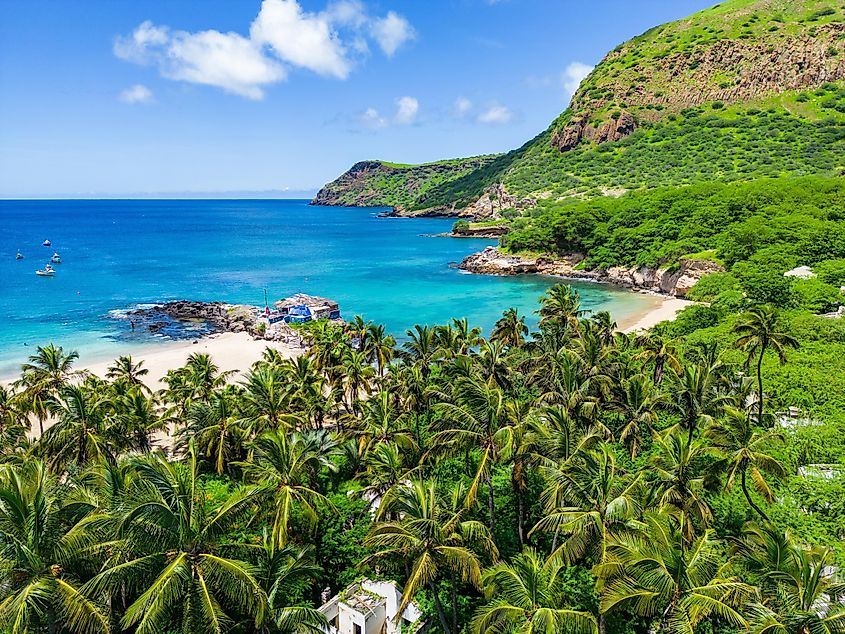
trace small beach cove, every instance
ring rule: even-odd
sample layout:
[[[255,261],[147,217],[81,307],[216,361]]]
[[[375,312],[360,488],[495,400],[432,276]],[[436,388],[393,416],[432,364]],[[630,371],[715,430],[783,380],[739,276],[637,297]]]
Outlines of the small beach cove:
[[[137,329],[133,331],[120,313],[139,305],[183,299],[262,305],[265,287],[271,301],[300,291],[326,296],[338,301],[346,319],[358,314],[382,324],[398,337],[416,323],[433,324],[464,317],[487,332],[503,310],[514,305],[533,322],[539,296],[560,279],[535,275],[504,278],[467,274],[449,266],[495,242],[487,239],[437,240],[423,235],[447,232],[453,221],[441,218],[378,218],[381,209],[308,206],[307,201],[269,200],[67,200],[63,201],[1,201],[0,213],[5,229],[0,239],[0,377],[12,377],[37,346],[51,342],[80,352],[80,367],[88,367],[128,353],[143,358],[176,348],[189,349],[208,344],[212,353],[216,339],[200,338],[204,332],[185,332],[183,341]],[[620,327],[641,326],[645,318],[666,306],[667,299],[588,282],[575,284],[587,310],[610,310]],[[34,273],[56,250],[63,256],[54,278],[37,278]],[[40,246],[44,239],[52,240],[51,248]],[[26,259],[14,259],[19,249]]]

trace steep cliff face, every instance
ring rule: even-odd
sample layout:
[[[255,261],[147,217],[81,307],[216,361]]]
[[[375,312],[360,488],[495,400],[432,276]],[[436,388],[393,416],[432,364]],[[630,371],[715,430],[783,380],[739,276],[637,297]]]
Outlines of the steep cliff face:
[[[403,167],[373,161],[361,163],[322,190],[315,201],[327,204],[387,205],[409,214],[443,214],[491,218],[509,209],[524,211],[543,198],[593,197],[650,187],[686,185],[704,181],[745,181],[765,177],[817,174],[829,176],[843,174],[845,150],[845,7],[840,0],[729,0],[685,19],[656,27],[610,51],[582,84],[568,108],[543,133],[508,154]]]
[[[420,165],[400,165],[377,161],[362,161],[357,163],[340,177],[323,187],[313,199],[312,204],[378,207],[385,206],[395,208],[398,213],[405,213],[414,208],[417,215],[448,213],[453,211],[450,207],[441,205],[424,206],[426,192],[439,184],[456,179],[481,167],[493,160],[495,156],[482,156]]]
[[[575,94],[569,109],[552,128],[551,145],[563,151],[570,150],[583,140],[599,142],[616,141],[633,132],[640,123],[657,121],[669,114],[706,103],[719,102],[727,105],[758,100],[787,91],[817,87],[827,82],[845,79],[845,58],[843,8],[824,0],[734,0],[701,12],[683,20],[658,27],[618,47],[606,56]]]

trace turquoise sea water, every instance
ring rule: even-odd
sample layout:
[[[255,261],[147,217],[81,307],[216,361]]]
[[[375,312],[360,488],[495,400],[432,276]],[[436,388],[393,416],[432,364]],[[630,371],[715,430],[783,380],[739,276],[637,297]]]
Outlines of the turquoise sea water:
[[[52,342],[80,351],[82,362],[109,357],[152,343],[151,334],[129,331],[127,320],[115,319],[112,312],[139,304],[185,299],[263,304],[263,289],[267,289],[271,301],[299,291],[337,299],[346,318],[360,313],[400,335],[415,323],[442,323],[453,317],[464,317],[487,330],[507,307],[515,306],[527,314],[537,309],[537,299],[554,280],[537,276],[510,278],[468,275],[448,266],[494,242],[486,240],[427,237],[450,229],[450,219],[393,219],[376,217],[380,210],[308,206],[307,201],[271,200],[66,200],[58,201],[0,201],[0,377],[12,374],[36,346]],[[618,321],[642,311],[653,299],[607,286],[584,284],[579,286],[586,308],[611,310]],[[54,278],[37,277],[33,272],[44,265],[56,249],[63,259]],[[45,239],[52,240],[52,248],[40,246]],[[18,249],[26,259],[14,259]]]

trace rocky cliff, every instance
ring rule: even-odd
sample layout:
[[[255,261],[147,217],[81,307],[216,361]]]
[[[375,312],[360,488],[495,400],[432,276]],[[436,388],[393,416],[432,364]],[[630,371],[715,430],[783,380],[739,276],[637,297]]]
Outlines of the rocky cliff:
[[[491,218],[510,208],[523,212],[544,197],[591,197],[646,187],[689,184],[709,180],[732,181],[777,176],[813,174],[834,175],[845,169],[841,159],[845,124],[845,5],[829,0],[729,0],[681,20],[653,28],[610,51],[579,88],[570,105],[546,130],[517,150],[499,156],[441,162],[418,166],[402,166],[372,161],[362,162],[322,190],[314,202],[392,206],[404,214],[439,214]]]
[[[845,79],[845,70],[843,9],[825,0],[758,0],[750,2],[727,2],[682,20],[655,28],[611,51],[576,91],[568,110],[553,126],[551,145],[566,152],[584,140],[598,142],[616,141],[632,133],[640,123],[652,122],[687,108],[717,102],[727,105],[762,100],[785,92],[817,87],[825,83]]]
[[[655,292],[683,298],[699,279],[709,273],[724,271],[722,267],[712,261],[681,258],[678,265],[670,268],[634,267],[612,267],[608,269],[584,270],[581,266],[585,256],[576,254],[554,258],[505,254],[494,247],[488,247],[484,251],[470,255],[459,264],[458,268],[472,273],[499,275],[539,274],[560,276],[566,278],[608,283],[632,289]]]
[[[312,204],[375,207],[393,207],[395,213],[411,215],[452,215],[456,210],[451,206],[434,204],[430,206],[425,205],[427,191],[441,183],[453,180],[481,168],[493,160],[495,156],[483,156],[419,165],[401,165],[372,160],[358,162],[338,178],[322,188],[312,200]]]

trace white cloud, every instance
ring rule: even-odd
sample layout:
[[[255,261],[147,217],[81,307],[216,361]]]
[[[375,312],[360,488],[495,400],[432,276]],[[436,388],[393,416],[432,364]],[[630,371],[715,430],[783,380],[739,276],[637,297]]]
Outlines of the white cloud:
[[[397,110],[395,117],[395,122],[399,124],[409,124],[415,122],[419,109],[419,103],[417,99],[409,96],[404,96],[396,100]]]
[[[138,64],[156,64],[162,76],[171,79],[212,86],[252,99],[263,98],[265,86],[285,80],[291,68],[300,68],[328,77],[346,79],[358,61],[362,61],[369,51],[367,37],[373,38],[389,58],[406,41],[414,37],[414,30],[405,18],[390,10],[385,17],[368,17],[361,0],[336,0],[319,13],[305,12],[297,0],[263,0],[258,14],[251,24],[248,36],[233,32],[223,33],[216,30],[193,32],[177,31],[145,20],[131,34],[115,38],[113,52],[118,58]]]
[[[250,28],[250,35],[253,42],[260,46],[268,44],[279,58],[293,65],[311,70],[319,74],[344,79],[348,76],[351,69],[351,62],[346,55],[346,50],[337,32],[333,29],[329,13],[315,14],[303,12],[296,0],[264,0],[258,16]],[[340,17],[348,19],[348,14],[342,11]]]
[[[567,99],[572,96],[577,90],[582,81],[591,73],[594,67],[577,61],[569,64],[564,70],[561,78]]]
[[[371,33],[373,37],[387,56],[391,57],[401,45],[415,37],[415,31],[408,21],[403,17],[390,10],[385,17],[373,20],[371,26]]]
[[[148,20],[142,23],[128,36],[118,36],[115,40],[113,51],[118,58],[135,63],[144,64],[151,61],[151,50],[157,47],[165,45],[168,41],[169,35],[167,27],[156,26]]]
[[[381,116],[379,112],[374,108],[370,107],[365,110],[360,117],[361,124],[370,129],[379,129],[387,126],[387,122],[385,118]]]
[[[118,99],[121,101],[128,104],[148,104],[154,102],[154,96],[151,90],[142,84],[136,84],[118,93]]]
[[[465,97],[461,96],[456,99],[453,107],[453,111],[456,116],[460,118],[464,117],[469,113],[473,106],[472,101]]]
[[[513,118],[513,113],[505,106],[494,104],[480,113],[476,120],[480,123],[494,125],[501,125],[509,123]]]
[[[287,76],[283,66],[263,55],[258,47],[250,40],[235,33],[223,33],[211,30],[195,33],[176,33],[169,44],[162,74],[167,78],[218,87],[232,93],[252,99],[261,99],[264,95],[263,86],[283,80]]]

